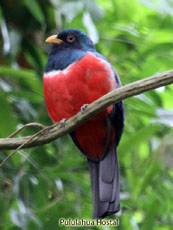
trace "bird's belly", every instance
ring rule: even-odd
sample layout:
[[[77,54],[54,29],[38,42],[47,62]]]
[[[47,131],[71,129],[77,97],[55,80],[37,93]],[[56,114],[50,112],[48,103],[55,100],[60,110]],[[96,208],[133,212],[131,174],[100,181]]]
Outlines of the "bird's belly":
[[[75,130],[75,134],[77,141],[84,153],[87,157],[93,160],[98,160],[103,157],[104,152],[105,154],[105,149],[107,152],[110,148],[114,147],[115,139],[115,132],[113,128],[113,126],[109,131],[108,128],[105,114],[106,113],[102,112],[100,113],[94,117],[96,119],[91,119],[85,123]],[[109,135],[109,140],[107,139],[108,137]]]
[[[77,62],[71,65],[62,71],[54,71],[44,74],[43,81],[44,87],[44,91],[45,99],[49,114],[51,118],[55,123],[65,118],[67,119],[73,116],[78,112],[79,112],[82,105],[91,103],[100,97],[109,92],[114,88],[114,73],[110,65],[105,61],[101,60],[93,55],[89,53],[87,55]]]

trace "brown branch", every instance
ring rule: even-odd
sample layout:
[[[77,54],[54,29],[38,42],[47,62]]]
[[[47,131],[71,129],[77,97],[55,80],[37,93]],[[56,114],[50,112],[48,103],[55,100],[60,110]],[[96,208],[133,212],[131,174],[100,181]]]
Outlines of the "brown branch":
[[[77,128],[77,127],[108,106],[135,95],[137,95],[149,90],[168,85],[173,83],[173,70],[171,70],[166,72],[134,82],[115,90],[105,95],[89,105],[83,113],[79,112],[73,117],[66,121],[66,125],[64,127],[58,123],[52,125],[42,129],[42,130],[32,136],[29,136],[17,138],[0,138],[0,150],[16,149],[15,153],[18,147],[19,149],[24,148],[28,148],[38,146],[49,143],[54,140],[62,136],[63,136]]]

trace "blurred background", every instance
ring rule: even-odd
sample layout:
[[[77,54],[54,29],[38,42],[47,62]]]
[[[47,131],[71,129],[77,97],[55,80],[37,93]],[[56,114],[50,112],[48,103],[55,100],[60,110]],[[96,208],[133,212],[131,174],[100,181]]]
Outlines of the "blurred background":
[[[129,1],[119,0],[79,0],[75,1],[69,0],[0,0],[0,137],[6,137],[22,125],[31,122],[39,122],[45,125],[52,124],[45,106],[42,85],[42,77],[50,46],[44,42],[48,35],[57,34],[62,28],[74,28],[81,29],[87,33],[95,43],[97,50],[108,58],[118,72],[124,85],[142,78],[171,69],[173,65],[173,2],[169,0],[133,0]],[[121,178],[121,210],[119,214],[120,226],[116,229],[125,230],[171,230],[173,225],[173,105],[173,84],[125,100],[126,119],[124,133],[118,149]],[[83,218],[87,219],[92,217],[92,208],[90,179],[87,162],[74,145],[69,137],[65,136],[47,145],[31,149],[21,150],[0,169],[0,229],[11,230],[59,229],[58,222],[59,217]],[[36,132],[36,128],[29,128],[18,136],[30,135]],[[11,151],[0,151],[0,158],[1,162]],[[102,229],[107,230],[115,228],[107,226],[108,227],[94,227],[89,229]],[[73,229],[70,227],[61,227],[61,229]]]

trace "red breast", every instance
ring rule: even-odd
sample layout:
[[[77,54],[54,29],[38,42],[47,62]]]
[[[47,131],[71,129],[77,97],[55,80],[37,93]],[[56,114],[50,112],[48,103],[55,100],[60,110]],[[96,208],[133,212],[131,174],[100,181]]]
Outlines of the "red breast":
[[[80,60],[72,64],[62,71],[52,71],[48,73],[44,74],[44,89],[45,99],[50,117],[54,122],[58,122],[64,118],[68,119],[73,116],[78,112],[79,112],[82,105],[91,103],[100,97],[114,89],[114,73],[110,64],[103,60],[98,58],[89,52],[87,55]],[[111,110],[112,106],[110,106],[104,111],[99,114],[83,125],[79,127],[76,131],[76,137],[80,145],[88,155],[92,156],[96,158],[100,157],[103,152],[107,135],[107,129],[106,118],[105,114]]]

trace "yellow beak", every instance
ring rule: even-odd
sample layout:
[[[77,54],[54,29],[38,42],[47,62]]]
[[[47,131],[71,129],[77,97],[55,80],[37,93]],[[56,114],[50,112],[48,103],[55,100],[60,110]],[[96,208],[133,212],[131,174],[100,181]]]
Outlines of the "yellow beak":
[[[48,43],[58,44],[62,44],[64,42],[62,40],[57,37],[57,35],[53,35],[49,37],[44,41]]]

